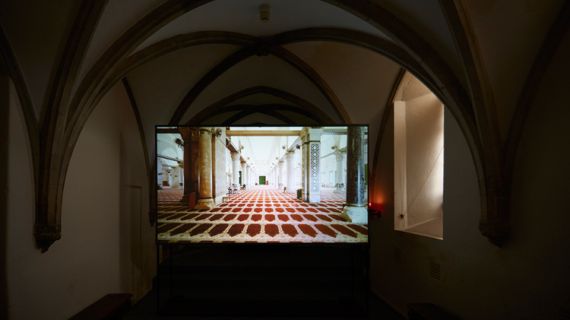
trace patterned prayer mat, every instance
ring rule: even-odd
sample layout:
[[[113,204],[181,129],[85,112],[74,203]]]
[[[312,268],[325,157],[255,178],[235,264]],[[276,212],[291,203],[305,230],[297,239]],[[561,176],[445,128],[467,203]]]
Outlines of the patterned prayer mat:
[[[364,243],[368,241],[367,225],[353,224],[341,216],[345,196],[323,191],[320,203],[306,203],[295,198],[293,194],[263,187],[257,189],[245,191],[229,196],[228,201],[208,210],[192,210],[179,200],[182,198],[182,189],[159,190],[158,199],[158,240],[162,242],[223,243],[312,243],[316,242],[333,243],[349,242],[354,243]]]

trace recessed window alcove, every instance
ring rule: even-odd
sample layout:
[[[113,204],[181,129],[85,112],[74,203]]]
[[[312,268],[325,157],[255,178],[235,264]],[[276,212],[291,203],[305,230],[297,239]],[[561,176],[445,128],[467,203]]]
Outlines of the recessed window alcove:
[[[413,76],[406,74],[393,101],[394,113],[394,180],[395,202],[394,229],[437,239],[443,239],[443,208],[444,140],[444,105],[432,92]]]

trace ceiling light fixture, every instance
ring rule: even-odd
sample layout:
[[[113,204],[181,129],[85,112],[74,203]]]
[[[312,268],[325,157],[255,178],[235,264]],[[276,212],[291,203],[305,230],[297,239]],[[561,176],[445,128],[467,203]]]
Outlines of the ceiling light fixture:
[[[261,21],[265,22],[269,21],[270,17],[270,8],[269,4],[265,3],[259,6],[259,17]]]

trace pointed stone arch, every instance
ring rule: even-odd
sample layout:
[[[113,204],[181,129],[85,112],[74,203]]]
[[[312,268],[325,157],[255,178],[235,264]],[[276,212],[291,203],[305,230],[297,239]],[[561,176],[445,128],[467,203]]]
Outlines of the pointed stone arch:
[[[327,122],[323,122],[322,114],[318,114],[305,108],[288,104],[261,104],[257,105],[241,104],[235,104],[223,106],[220,107],[213,104],[204,109],[199,118],[193,118],[185,125],[203,125],[208,123],[208,119],[224,113],[234,113],[221,123],[224,125],[229,125],[245,117],[255,113],[261,113],[277,119],[289,125],[306,125],[327,124]],[[282,114],[281,111],[286,111],[300,116],[304,118],[314,120],[305,122],[293,120],[287,116]]]
[[[38,195],[38,185],[39,163],[40,152],[39,148],[40,144],[39,137],[39,129],[38,120],[36,116],[34,106],[23,74],[8,40],[1,26],[0,27],[0,56],[2,60],[2,69],[3,67],[14,84],[24,117],[31,149],[35,190],[35,199]]]
[[[125,75],[121,73],[129,60],[131,53],[155,32],[165,25],[189,11],[214,0],[189,1],[181,0],[174,0],[163,3],[136,23],[114,42],[109,48],[86,73],[69,105],[69,112],[48,118],[45,125],[52,129],[53,133],[46,136],[45,141],[49,148],[40,150],[40,157],[48,163],[58,164],[39,177],[39,185],[53,185],[57,190],[50,192],[43,189],[39,191],[42,200],[38,202],[38,230],[46,230],[35,234],[44,251],[60,237],[61,192],[72,153],[80,133],[90,114],[98,102],[111,87]],[[475,111],[465,89],[442,57],[420,36],[385,8],[369,1],[359,0],[322,0],[359,16],[388,35],[394,42],[376,39],[374,43],[362,42],[368,35],[355,38],[345,37],[347,41],[360,41],[363,46],[378,50],[402,65],[429,87],[452,112],[457,120],[466,138],[474,160],[480,184],[480,194],[485,200],[482,207],[482,219],[491,216],[490,224],[500,226],[505,218],[496,201],[497,182],[488,170],[497,164],[484,156],[484,141],[488,141],[488,132],[481,131],[479,121],[487,121],[475,117]],[[67,81],[74,77],[57,77],[54,97],[58,97],[59,88],[67,88]],[[500,243],[502,235],[484,234],[495,243]],[[74,54],[72,49],[71,54],[73,64],[79,55]],[[281,35],[282,44],[288,41],[286,36]],[[67,98],[61,101],[57,104],[67,105]],[[251,40],[240,39],[245,43]],[[378,47],[380,43],[387,47]]]
[[[291,120],[290,118],[268,108],[273,106],[271,105],[261,105],[256,107],[249,110],[245,109],[232,116],[223,122],[224,125],[229,126],[240,120],[249,116],[253,114],[258,113],[266,115],[282,122],[288,125],[295,125],[295,121]]]
[[[186,94],[175,111],[169,123],[172,125],[179,123],[187,110],[203,91],[220,76],[234,66],[248,58],[254,55],[266,55],[271,54],[284,61],[308,78],[333,107],[336,112],[338,117],[348,123],[350,123],[350,118],[346,110],[334,92],[322,77],[311,67],[301,59],[289,51],[279,45],[275,45],[271,38],[260,39],[253,44],[245,47],[230,55],[204,75]]]
[[[255,107],[240,105],[229,105],[238,99],[258,94],[265,94],[280,98],[291,103],[290,105],[280,104],[272,104],[282,110],[287,110],[295,112],[308,117],[313,117],[326,124],[331,124],[335,123],[332,118],[325,113],[320,109],[308,101],[293,94],[276,88],[265,86],[255,86],[238,91],[216,101],[200,111],[185,124],[190,125],[201,125],[206,119],[219,112],[236,111],[241,111],[247,108],[257,108]]]

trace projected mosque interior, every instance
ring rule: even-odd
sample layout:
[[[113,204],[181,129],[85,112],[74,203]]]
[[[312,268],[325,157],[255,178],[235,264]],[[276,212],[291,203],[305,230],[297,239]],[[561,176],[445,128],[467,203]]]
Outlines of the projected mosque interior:
[[[334,126],[330,127],[156,127],[157,166],[156,177],[158,220],[158,242],[177,243],[364,243],[368,241],[367,126]]]

